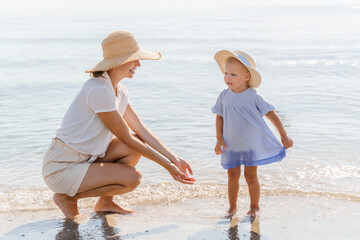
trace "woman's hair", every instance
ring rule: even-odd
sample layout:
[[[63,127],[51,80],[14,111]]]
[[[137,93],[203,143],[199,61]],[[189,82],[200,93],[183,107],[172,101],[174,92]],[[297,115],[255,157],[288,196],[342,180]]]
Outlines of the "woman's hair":
[[[103,71],[96,71],[94,72],[93,72],[89,75],[92,77],[98,77],[103,76],[101,75],[105,72]]]

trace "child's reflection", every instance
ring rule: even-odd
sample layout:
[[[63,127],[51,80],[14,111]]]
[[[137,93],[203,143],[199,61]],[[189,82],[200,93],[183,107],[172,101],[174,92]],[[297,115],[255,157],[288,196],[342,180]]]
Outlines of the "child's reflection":
[[[250,229],[251,229],[250,234],[250,240],[259,240],[261,236],[260,233],[260,217],[258,216],[254,217],[248,216],[246,218],[241,221],[242,223],[244,222],[248,222],[248,220],[251,224]],[[239,232],[239,228],[238,223],[239,225],[240,221],[239,217],[235,215],[232,215],[230,221],[230,226],[227,233],[230,240],[238,240],[240,239]]]

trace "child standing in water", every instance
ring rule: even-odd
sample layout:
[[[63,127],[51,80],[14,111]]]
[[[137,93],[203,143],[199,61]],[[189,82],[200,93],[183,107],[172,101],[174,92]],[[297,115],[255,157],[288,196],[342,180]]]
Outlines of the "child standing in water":
[[[280,119],[274,110],[274,106],[266,102],[254,89],[260,86],[261,80],[261,76],[257,70],[254,60],[246,53],[239,51],[232,52],[225,50],[220,50],[214,57],[221,70],[224,75],[224,81],[228,88],[221,92],[212,111],[217,114],[216,119],[216,134],[217,142],[215,148],[215,153],[221,156],[221,163],[224,169],[228,170],[228,195],[230,207],[228,211],[229,216],[235,214],[237,210],[237,200],[239,188],[239,180],[241,173],[241,165],[244,165],[244,175],[248,186],[250,197],[250,209],[248,214],[254,217],[258,214],[259,210],[260,187],[257,175],[257,166],[280,161],[286,156],[286,149],[292,147],[293,143],[292,139],[288,137],[286,132]],[[277,139],[271,131],[262,117],[265,115],[280,133],[282,145]]]

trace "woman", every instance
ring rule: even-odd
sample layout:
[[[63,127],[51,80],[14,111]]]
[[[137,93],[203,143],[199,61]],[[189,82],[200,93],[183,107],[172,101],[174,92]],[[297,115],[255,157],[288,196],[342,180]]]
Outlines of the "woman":
[[[120,213],[131,213],[135,211],[117,205],[113,200],[113,196],[123,194],[134,190],[140,184],[141,174],[135,167],[139,160],[141,155],[156,162],[166,169],[176,181],[186,184],[192,184],[195,180],[187,175],[187,171],[192,174],[191,167],[187,162],[170,151],[142,122],[138,115],[128,101],[127,91],[120,81],[124,78],[132,78],[140,64],[139,60],[157,60],[161,57],[160,53],[140,50],[135,38],[131,33],[124,31],[116,31],[105,38],[102,44],[104,59],[87,72],[91,73],[93,77],[86,82],[71,104],[51,145],[44,157],[42,170],[45,183],[55,192],[53,200],[68,219],[75,219],[79,214],[76,201],[81,198],[94,197],[100,197],[95,207],[95,212],[103,212],[108,211]]]

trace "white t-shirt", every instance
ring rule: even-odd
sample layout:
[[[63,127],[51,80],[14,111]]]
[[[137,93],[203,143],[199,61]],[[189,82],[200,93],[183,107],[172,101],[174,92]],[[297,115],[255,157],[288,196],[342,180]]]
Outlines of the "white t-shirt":
[[[101,77],[89,79],[83,86],[79,93],[76,96],[65,115],[60,127],[56,132],[56,137],[63,141],[78,152],[91,155],[89,162],[94,162],[97,157],[104,157],[109,144],[113,138],[113,134],[108,129],[100,119],[97,113],[104,112],[108,112],[118,110],[123,116],[129,103],[127,91],[121,82],[117,85],[117,97],[116,97],[109,75],[105,72]]]

